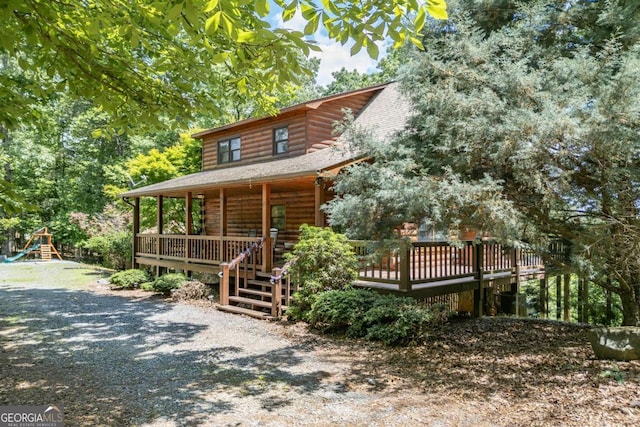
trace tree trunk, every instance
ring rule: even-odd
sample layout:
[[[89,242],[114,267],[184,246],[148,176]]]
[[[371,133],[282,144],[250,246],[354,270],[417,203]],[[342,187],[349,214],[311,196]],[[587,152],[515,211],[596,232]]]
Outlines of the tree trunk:
[[[623,326],[640,326],[640,285],[634,285],[630,291],[626,292],[621,292],[620,294],[622,306],[623,320]]]
[[[11,247],[11,242],[15,235],[15,231],[12,226],[5,231],[5,235],[0,238],[1,245],[0,249],[0,253],[9,256],[13,255],[10,251]],[[11,143],[9,131],[4,125],[0,125],[0,148],[3,148],[6,153],[10,153],[10,143]],[[12,168],[8,159],[2,166],[2,174],[0,178],[10,183],[12,179]]]

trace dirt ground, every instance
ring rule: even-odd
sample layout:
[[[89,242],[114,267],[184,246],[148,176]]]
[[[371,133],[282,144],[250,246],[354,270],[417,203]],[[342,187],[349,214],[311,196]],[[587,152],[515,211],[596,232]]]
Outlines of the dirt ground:
[[[403,408],[413,405],[434,407],[431,415],[446,414],[446,420],[440,419],[436,425],[579,426],[640,426],[640,362],[617,362],[596,360],[588,342],[586,326],[543,320],[507,318],[482,318],[478,319],[455,319],[436,330],[424,345],[406,348],[390,348],[369,343],[313,337],[303,326],[282,326],[282,334],[302,340],[318,340],[322,342],[321,348],[327,357],[348,362],[353,367],[344,380],[346,388],[365,389],[388,395],[394,407]],[[366,378],[376,378],[375,385],[368,384]]]
[[[20,284],[0,267],[0,404],[47,404],[42,401],[63,404],[68,425],[134,425],[157,426],[194,425],[261,426],[265,425],[418,426],[640,426],[640,362],[596,361],[587,339],[588,326],[543,320],[506,318],[455,319],[433,331],[425,344],[407,348],[391,348],[363,341],[318,335],[302,324],[262,321],[217,311],[208,300],[195,303],[174,302],[138,291],[114,291],[94,281],[84,288],[62,289],[39,281]]]

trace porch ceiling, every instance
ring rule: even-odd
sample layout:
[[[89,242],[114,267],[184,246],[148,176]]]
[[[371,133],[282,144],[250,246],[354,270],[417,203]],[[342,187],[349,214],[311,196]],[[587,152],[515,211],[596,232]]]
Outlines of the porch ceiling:
[[[162,196],[183,196],[187,192],[201,192],[246,185],[258,185],[264,183],[271,183],[275,186],[295,184],[290,181],[297,181],[303,178],[315,179],[321,172],[343,166],[357,161],[361,157],[353,153],[337,149],[325,149],[300,156],[264,162],[204,171],[177,178],[160,183],[154,184],[129,191],[121,195],[123,197]]]

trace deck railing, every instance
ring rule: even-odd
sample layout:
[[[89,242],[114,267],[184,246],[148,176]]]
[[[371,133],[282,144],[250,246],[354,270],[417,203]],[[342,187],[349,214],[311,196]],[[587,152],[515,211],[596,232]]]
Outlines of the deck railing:
[[[187,263],[205,264],[214,266],[218,266],[223,262],[233,259],[237,254],[241,253],[254,244],[260,241],[260,237],[216,236],[152,234],[143,233],[136,235],[136,257],[152,258],[157,260],[180,261]],[[262,264],[262,252],[255,255],[257,265]]]
[[[487,242],[475,243],[471,241],[462,241],[451,244],[447,242],[420,242],[406,243],[398,248],[382,250],[365,241],[350,241],[359,260],[359,281],[396,285],[400,291],[410,291],[415,284],[465,278],[479,279],[489,275],[498,275],[502,273],[520,274],[540,270],[551,262],[560,262],[566,260],[566,245],[556,241],[550,246],[550,250],[545,259],[540,255],[532,251],[511,248],[495,242]]]

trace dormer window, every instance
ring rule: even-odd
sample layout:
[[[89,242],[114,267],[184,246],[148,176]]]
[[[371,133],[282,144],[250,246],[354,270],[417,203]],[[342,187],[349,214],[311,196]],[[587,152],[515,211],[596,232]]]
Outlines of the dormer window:
[[[240,137],[223,140],[218,142],[218,164],[224,164],[239,161],[241,157],[240,155],[241,151],[241,141]]]
[[[274,137],[273,139],[274,149],[274,154],[282,154],[288,152],[288,142],[289,138],[288,127],[284,127],[276,128],[273,133]]]

